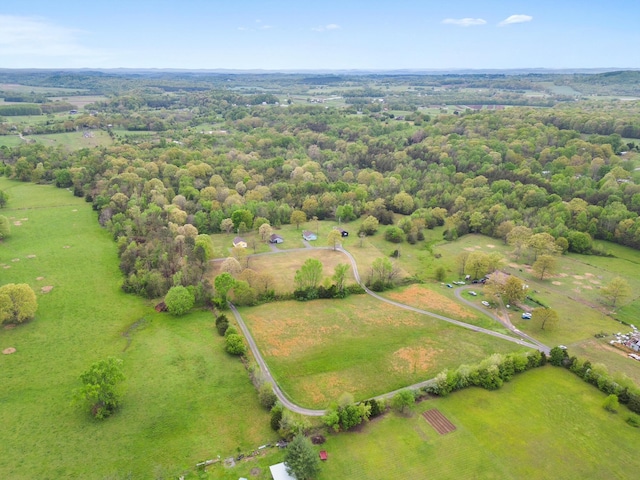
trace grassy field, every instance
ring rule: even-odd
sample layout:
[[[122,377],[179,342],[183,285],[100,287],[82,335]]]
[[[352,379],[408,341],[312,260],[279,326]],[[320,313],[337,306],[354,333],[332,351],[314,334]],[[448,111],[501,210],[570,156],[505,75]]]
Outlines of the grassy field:
[[[113,142],[106,131],[100,130],[91,130],[86,137],[83,131],[76,132],[30,135],[24,137],[30,141],[34,141],[51,147],[62,146],[68,150],[78,150],[84,148],[92,148],[98,146],[102,146],[111,145]]]
[[[39,307],[35,320],[12,329],[0,329],[0,349],[16,347],[17,353],[0,357],[0,405],[0,422],[3,432],[0,478],[148,478],[175,477],[204,459],[230,456],[274,440],[268,425],[268,414],[259,407],[256,394],[240,361],[223,353],[223,339],[214,333],[212,313],[199,311],[179,319],[154,312],[150,305],[135,297],[121,293],[116,247],[107,232],[101,229],[89,205],[62,189],[0,180],[0,188],[10,194],[9,205],[1,213],[12,220],[12,236],[0,245],[0,282],[27,282],[37,292]],[[79,386],[78,377],[92,362],[112,355],[123,359],[127,378],[122,408],[115,416],[103,422],[93,421],[84,409],[71,405],[72,392]],[[54,287],[48,294],[40,293],[44,286]]]
[[[293,400],[307,407],[325,407],[345,392],[350,392],[359,400],[397,389],[432,377],[444,368],[456,367],[462,363],[473,363],[495,352],[509,352],[519,349],[517,345],[391,306],[364,295],[357,295],[344,300],[319,300],[303,303],[293,301],[270,304],[240,310],[277,380]]]
[[[393,478],[465,479],[546,479],[553,478],[572,479],[635,478],[640,462],[637,453],[638,431],[625,424],[626,408],[616,415],[606,412],[601,406],[605,395],[564,370],[546,367],[516,377],[499,391],[491,392],[476,388],[454,393],[450,397],[426,401],[416,405],[408,418],[393,413],[374,421],[355,432],[330,436],[322,448],[330,454],[317,480],[344,478],[352,480],[385,480]],[[421,413],[432,408],[438,408],[458,429],[442,437],[422,418]]]

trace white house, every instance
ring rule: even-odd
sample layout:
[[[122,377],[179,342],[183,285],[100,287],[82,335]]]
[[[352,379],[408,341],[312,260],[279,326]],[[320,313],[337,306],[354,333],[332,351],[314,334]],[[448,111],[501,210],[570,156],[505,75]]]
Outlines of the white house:
[[[276,464],[269,467],[273,480],[296,480],[296,478],[288,473],[284,462]]]
[[[311,241],[317,240],[317,235],[313,232],[306,230],[302,232],[302,237],[303,235],[304,240]]]

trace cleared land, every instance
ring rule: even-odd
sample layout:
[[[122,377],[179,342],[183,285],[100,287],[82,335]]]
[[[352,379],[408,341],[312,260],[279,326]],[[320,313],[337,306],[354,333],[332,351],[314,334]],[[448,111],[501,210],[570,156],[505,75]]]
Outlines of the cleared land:
[[[500,390],[492,392],[476,388],[454,393],[450,397],[431,400],[415,405],[412,418],[390,414],[379,420],[375,420],[356,432],[330,436],[322,448],[328,452],[330,460],[323,464],[319,480],[342,478],[369,480],[397,478],[451,479],[456,478],[492,479],[553,478],[574,479],[633,478],[640,465],[637,450],[638,431],[625,424],[626,413],[610,414],[600,407],[606,395],[567,372],[558,368],[546,367],[516,377]],[[438,435],[421,417],[422,412],[436,408],[456,425],[457,430],[446,435]],[[602,453],[606,444],[606,454]]]
[[[275,435],[269,428],[269,415],[259,406],[256,394],[240,361],[223,353],[223,339],[216,334],[210,312],[200,312],[178,319],[156,313],[144,301],[121,292],[116,247],[109,234],[100,228],[89,205],[62,189],[0,180],[0,188],[11,194],[9,207],[0,213],[12,219],[12,236],[0,246],[1,282],[27,282],[38,294],[39,309],[33,322],[11,329],[0,329],[0,350],[15,346],[17,353],[0,356],[0,381],[3,393],[0,420],[3,430],[0,478],[135,478],[175,477],[201,460],[247,451],[274,440]],[[91,363],[108,356],[123,357],[126,377],[122,410],[104,422],[96,422],[82,409],[69,404],[79,376]],[[54,286],[49,294],[39,293],[42,286]]]
[[[519,348],[513,344],[389,305],[363,295],[357,295],[344,300],[320,300],[303,303],[292,301],[271,304],[240,310],[273,373],[283,389],[292,399],[303,406],[324,408],[344,392],[350,392],[359,400],[397,389],[432,377],[443,369],[477,361],[495,352],[509,352]]]

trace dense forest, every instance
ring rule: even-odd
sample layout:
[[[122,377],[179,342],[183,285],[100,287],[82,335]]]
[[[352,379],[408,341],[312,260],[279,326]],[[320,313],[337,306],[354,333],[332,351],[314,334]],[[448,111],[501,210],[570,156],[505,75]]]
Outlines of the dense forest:
[[[422,229],[443,225],[448,240],[473,231],[503,239],[516,226],[527,226],[533,233],[548,232],[565,248],[582,253],[594,253],[591,239],[605,239],[640,249],[640,179],[634,139],[640,138],[640,101],[634,100],[575,98],[543,92],[552,84],[595,85],[599,75],[551,77],[521,76],[382,76],[362,77],[318,76],[144,75],[23,73],[22,82],[41,87],[67,87],[106,95],[72,116],[50,114],[22,129],[21,135],[103,129],[113,137],[112,145],[74,151],[32,143],[0,148],[0,174],[23,181],[56,184],[91,202],[100,222],[118,243],[125,290],[153,298],[161,296],[173,285],[196,285],[204,296],[203,278],[208,254],[198,235],[254,229],[267,222],[273,226],[290,223],[293,211],[303,211],[307,218],[352,220],[373,215],[383,226],[397,219],[407,241],[420,241]],[[626,72],[617,85],[607,75],[604,92],[637,92],[637,72]],[[308,90],[320,86],[323,98],[338,94],[345,102],[334,106],[314,99]],[[17,134],[15,125],[7,115],[0,125],[0,135]],[[38,110],[55,101],[24,96]],[[145,131],[145,135],[122,136],[121,131]],[[7,81],[7,72],[1,72],[0,81]],[[544,93],[526,96],[524,90]]]

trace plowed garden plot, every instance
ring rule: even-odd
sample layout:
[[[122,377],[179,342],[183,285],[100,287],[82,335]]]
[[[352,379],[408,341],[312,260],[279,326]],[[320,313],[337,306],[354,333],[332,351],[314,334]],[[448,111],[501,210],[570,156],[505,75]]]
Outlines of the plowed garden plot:
[[[456,430],[456,427],[437,409],[432,409],[422,413],[427,422],[441,435],[449,433]]]

